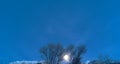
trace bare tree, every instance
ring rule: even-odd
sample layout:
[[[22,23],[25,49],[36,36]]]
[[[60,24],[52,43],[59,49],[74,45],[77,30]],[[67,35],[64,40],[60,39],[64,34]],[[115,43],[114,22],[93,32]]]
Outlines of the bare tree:
[[[48,64],[61,64],[59,63],[63,60],[63,56],[68,53],[69,53],[71,58],[70,57],[71,62],[69,63],[76,64],[80,64],[81,62],[82,53],[83,55],[86,51],[86,47],[84,46],[80,46],[76,47],[73,45],[69,45],[69,46],[65,48],[60,44],[49,44],[45,46],[40,49],[40,54],[41,52],[42,57],[47,63]]]
[[[86,52],[86,46],[83,45],[81,46],[76,47],[76,48],[73,54],[73,58],[71,63],[74,64],[81,64],[82,55]]]
[[[47,44],[49,45],[45,46],[40,49],[40,53],[41,53],[43,58],[45,59],[48,64],[58,64],[61,63],[59,62],[63,60],[61,59],[62,57],[61,58],[62,55],[64,51],[64,49],[62,45],[60,44]]]
[[[89,64],[115,64],[113,62],[115,61],[109,57],[111,56],[105,55],[99,55],[96,60],[91,61]]]
[[[109,64],[113,61],[110,57],[109,55],[99,55],[97,59],[98,63],[99,64]]]

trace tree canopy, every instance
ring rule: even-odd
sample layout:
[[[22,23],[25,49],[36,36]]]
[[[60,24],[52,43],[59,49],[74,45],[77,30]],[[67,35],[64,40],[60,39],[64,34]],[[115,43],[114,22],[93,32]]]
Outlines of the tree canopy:
[[[53,43],[49,44],[45,46],[43,46],[40,50],[40,54],[41,52],[42,57],[47,63],[48,64],[60,64],[61,61],[63,61],[63,57],[64,55],[69,53],[70,57],[70,63],[73,64],[80,64],[81,62],[82,56],[81,58],[82,54],[84,54],[86,51],[86,47],[82,45],[81,46],[79,45],[80,46],[68,45],[67,47],[63,47],[63,45],[59,44],[51,44]]]

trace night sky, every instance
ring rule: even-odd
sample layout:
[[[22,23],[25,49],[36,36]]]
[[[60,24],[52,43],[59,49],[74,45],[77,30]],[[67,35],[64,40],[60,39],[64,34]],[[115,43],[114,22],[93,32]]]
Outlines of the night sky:
[[[87,52],[84,57],[84,60],[88,60],[95,59],[99,54],[103,54],[111,56],[114,59],[120,59],[120,1],[118,0],[2,0],[4,1],[0,1],[0,63],[9,62],[19,60],[40,60],[40,56],[39,51],[40,47],[41,47],[49,43],[60,43],[66,46],[70,44],[78,45],[79,44],[85,44],[87,47]]]

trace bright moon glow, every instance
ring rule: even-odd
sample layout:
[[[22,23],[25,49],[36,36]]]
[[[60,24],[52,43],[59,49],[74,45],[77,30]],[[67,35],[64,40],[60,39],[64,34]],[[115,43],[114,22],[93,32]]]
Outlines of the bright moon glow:
[[[68,62],[70,58],[69,55],[64,55],[63,59]]]

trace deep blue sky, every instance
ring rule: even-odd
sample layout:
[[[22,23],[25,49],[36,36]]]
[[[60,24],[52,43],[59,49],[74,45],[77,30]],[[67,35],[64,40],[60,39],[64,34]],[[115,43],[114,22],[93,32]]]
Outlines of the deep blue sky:
[[[75,45],[82,44],[86,44],[88,49],[88,51],[83,59],[88,60],[96,58],[99,54],[104,54],[109,55],[114,59],[120,59],[120,9],[120,1],[118,0],[58,0],[60,1],[54,0],[2,0],[4,1],[0,1],[0,62],[2,63],[6,61],[6,62],[20,60],[39,60],[40,58],[39,52],[40,47],[51,42],[57,43],[59,42],[63,44],[64,45],[74,44]]]

